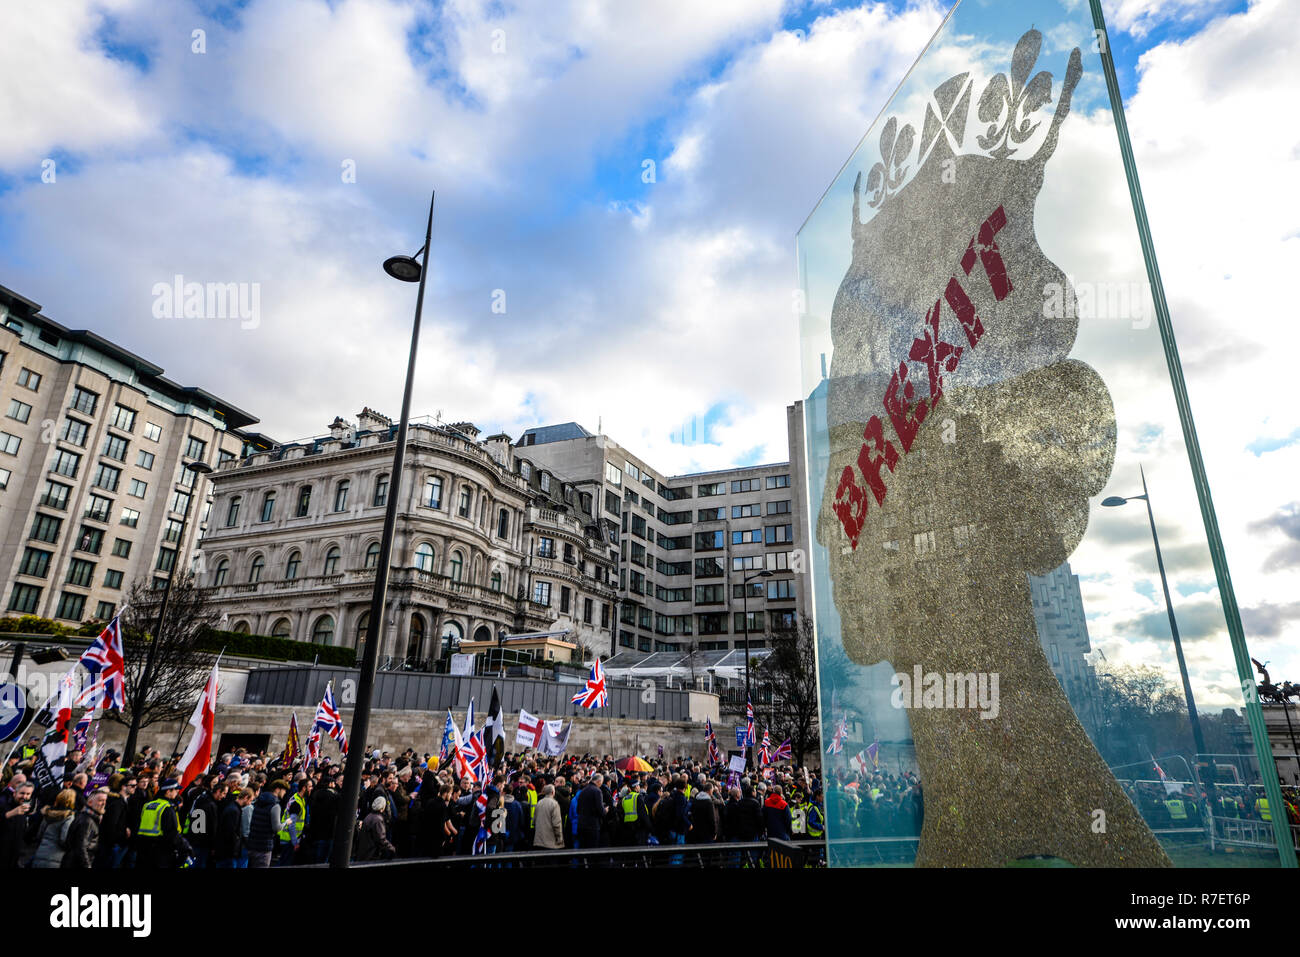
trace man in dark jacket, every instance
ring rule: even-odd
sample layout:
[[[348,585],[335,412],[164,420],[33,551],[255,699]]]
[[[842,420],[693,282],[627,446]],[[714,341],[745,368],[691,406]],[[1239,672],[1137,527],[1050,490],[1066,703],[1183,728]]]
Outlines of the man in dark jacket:
[[[687,843],[696,844],[711,843],[717,840],[719,832],[719,816],[713,797],[713,781],[705,781],[696,792],[690,807],[690,815],[692,826],[689,832]]]
[[[30,781],[23,781],[14,788],[7,808],[0,819],[0,869],[9,869],[16,868],[24,846],[29,817],[34,808],[33,796],[34,788]]]
[[[673,805],[673,823],[670,830],[669,843],[682,844],[686,843],[686,836],[690,831],[693,825],[690,809],[690,803],[685,794],[686,780],[684,776],[679,774],[674,779],[670,795]]]
[[[332,849],[338,802],[335,777],[330,774],[322,775],[320,786],[313,791],[304,838],[310,849],[310,860],[315,863],[323,863],[329,859]]]
[[[61,864],[62,868],[88,870],[94,865],[101,836],[101,823],[108,795],[108,788],[100,788],[88,795],[86,807],[78,813],[69,830],[67,840],[67,849]]]
[[[280,814],[280,803],[288,789],[287,782],[277,778],[259,794],[254,805],[246,844],[249,854],[249,868],[269,868],[271,859],[276,843],[276,836],[281,827]]]
[[[219,806],[217,830],[213,840],[211,855],[214,867],[224,869],[238,868],[243,848],[242,825],[243,809],[253,801],[253,790],[244,788],[238,795],[232,796],[228,793]]]
[[[218,805],[225,797],[228,790],[227,784],[210,776],[211,780],[210,787],[204,789],[195,797],[189,812],[189,841],[194,851],[195,861],[194,866],[199,869],[207,869],[218,826]]]
[[[141,816],[136,864],[136,869],[172,869],[189,856],[190,847],[182,835],[175,803],[180,791],[179,782],[174,779],[168,779],[160,783],[157,797],[144,805]]]
[[[120,865],[121,859],[125,854],[128,835],[126,822],[128,797],[135,792],[135,776],[128,771],[127,775],[114,773],[108,780],[108,794],[99,827],[99,837],[94,868],[99,869],[111,869]]]
[[[733,840],[741,842],[754,842],[762,839],[764,832],[764,819],[763,808],[753,794],[752,785],[746,784],[741,787],[741,795],[734,813],[734,823],[729,815],[729,826]]]
[[[578,816],[577,843],[580,848],[585,849],[599,847],[601,826],[605,817],[606,807],[601,788],[603,781],[603,775],[596,772],[578,795],[576,809]]]

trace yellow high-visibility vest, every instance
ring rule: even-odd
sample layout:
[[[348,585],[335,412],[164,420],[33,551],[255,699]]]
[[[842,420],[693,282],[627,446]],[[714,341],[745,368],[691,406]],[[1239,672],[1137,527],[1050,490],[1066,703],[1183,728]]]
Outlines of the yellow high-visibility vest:
[[[638,795],[635,791],[630,793],[621,800],[623,811],[623,819],[624,823],[629,823],[634,822],[638,819],[637,802]]]
[[[278,835],[281,840],[288,842],[296,841],[300,836],[305,825],[306,805],[300,794],[295,794],[289,800],[290,809],[295,803],[299,808],[299,813],[296,819],[286,813],[282,819]],[[289,808],[285,808],[288,813]]]
[[[138,836],[142,838],[157,838],[162,837],[161,821],[163,813],[170,803],[164,799],[154,799],[146,804],[142,811]]]

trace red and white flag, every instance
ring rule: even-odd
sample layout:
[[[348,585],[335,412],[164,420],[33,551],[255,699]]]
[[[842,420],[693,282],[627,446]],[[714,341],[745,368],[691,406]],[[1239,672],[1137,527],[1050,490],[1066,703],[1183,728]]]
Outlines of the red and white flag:
[[[541,745],[545,731],[546,725],[545,721],[539,717],[533,716],[521,708],[516,739],[516,744],[535,749],[539,749]]]
[[[77,691],[77,683],[75,667],[61,677],[55,694],[47,703],[47,708],[57,696],[57,702],[52,709],[55,717],[54,725],[43,739],[42,750],[47,762],[51,764],[67,756],[69,739],[72,731],[72,710]]]
[[[189,722],[195,730],[176,770],[180,773],[180,786],[183,791],[197,777],[210,768],[219,680],[218,664],[214,662],[208,681]]]

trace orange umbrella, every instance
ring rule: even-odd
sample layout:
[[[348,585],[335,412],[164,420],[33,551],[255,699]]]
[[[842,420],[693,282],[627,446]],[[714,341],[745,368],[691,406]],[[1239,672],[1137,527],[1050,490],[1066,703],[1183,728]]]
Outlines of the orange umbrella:
[[[634,756],[629,756],[616,762],[616,768],[624,772],[639,772],[641,773],[650,772],[654,770],[650,764],[638,757]]]

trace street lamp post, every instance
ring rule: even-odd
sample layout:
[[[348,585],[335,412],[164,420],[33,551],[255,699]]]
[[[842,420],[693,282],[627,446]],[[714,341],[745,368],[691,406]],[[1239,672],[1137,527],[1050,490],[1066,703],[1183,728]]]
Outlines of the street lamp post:
[[[752,575],[742,579],[742,600],[745,658],[745,681],[747,708],[751,704],[749,623],[747,608],[748,586],[749,582],[756,579],[772,577],[772,571],[764,569]],[[746,754],[747,767],[751,757],[749,743],[747,741]]]
[[[368,633],[358,681],[357,696],[351,729],[352,744],[346,761],[343,787],[340,795],[330,867],[347,868],[350,861],[367,739],[371,705],[384,612],[402,478],[424,295],[427,276],[436,190],[431,196],[424,246],[415,255],[423,254],[423,262],[409,256],[394,256],[384,262],[384,271],[394,278],[406,282],[419,282],[401,412],[394,453],[392,471],[370,608]]]
[[[1186,665],[1179,632],[1172,604],[1165,570],[1144,473],[1140,467],[1143,489],[1143,495],[1124,497],[1114,496],[1106,498],[1101,504],[1105,507],[1119,507],[1131,500],[1144,500],[1146,505],[1171,633],[1181,677],[1197,754],[1201,755],[1207,753]]]
[[[183,463],[182,468],[190,472],[194,478],[182,517],[175,558],[165,585],[156,624],[146,657],[145,669],[135,693],[136,706],[132,708],[132,717],[124,750],[124,760],[128,765],[134,759],[144,706],[150,689],[158,647],[160,643],[173,582],[182,569],[181,557],[183,553],[186,527],[193,499],[197,492],[198,476],[212,473],[212,467],[201,461]]]

